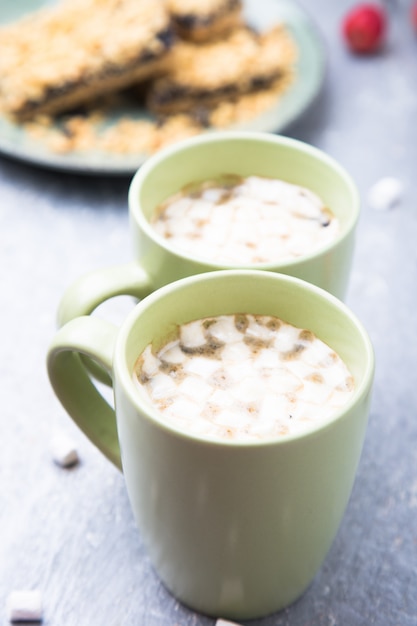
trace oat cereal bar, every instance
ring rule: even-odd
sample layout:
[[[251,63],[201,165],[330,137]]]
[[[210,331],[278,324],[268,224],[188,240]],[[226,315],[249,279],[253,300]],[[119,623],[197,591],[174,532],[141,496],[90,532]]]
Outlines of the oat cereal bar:
[[[151,0],[65,0],[60,4],[42,9],[0,29],[0,109],[23,121],[41,113],[53,114],[67,110],[102,94],[116,91],[138,81],[146,79],[162,69],[173,40],[173,32],[169,15],[164,3]]]
[[[282,25],[278,25],[259,35],[248,28],[240,28],[232,32],[224,40],[202,44],[181,41],[171,51],[171,68],[168,74],[153,81],[148,93],[147,106],[154,114],[170,114],[184,112],[201,107],[212,107],[223,101],[229,101],[246,94],[256,92],[267,88],[278,81],[285,80],[292,71],[296,56],[296,47],[290,35]]]
[[[242,23],[242,4],[241,0],[167,0],[167,5],[172,17],[176,30],[181,37],[188,40],[199,42],[206,41],[223,35]]]

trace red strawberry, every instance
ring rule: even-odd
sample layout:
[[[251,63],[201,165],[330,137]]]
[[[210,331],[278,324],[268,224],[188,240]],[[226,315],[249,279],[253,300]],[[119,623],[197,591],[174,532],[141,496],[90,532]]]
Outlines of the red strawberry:
[[[348,46],[353,52],[366,54],[377,51],[382,45],[385,38],[387,27],[387,18],[385,12],[381,6],[374,4],[360,4],[353,8],[345,17],[342,24],[342,31]]]

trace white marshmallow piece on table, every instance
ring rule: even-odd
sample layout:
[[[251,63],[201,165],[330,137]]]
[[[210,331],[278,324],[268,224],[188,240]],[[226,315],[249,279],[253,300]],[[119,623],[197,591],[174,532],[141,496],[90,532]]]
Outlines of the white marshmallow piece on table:
[[[376,210],[389,210],[398,204],[401,199],[403,192],[403,183],[398,179],[394,177],[383,177],[371,186],[368,192],[368,203],[370,207]]]
[[[234,622],[229,621],[222,619],[217,619],[215,626],[240,626],[240,625]]]
[[[62,467],[69,467],[75,465],[79,460],[77,449],[74,441],[69,436],[62,432],[58,433],[55,433],[51,441],[51,449],[54,462]]]
[[[8,620],[11,622],[41,622],[43,613],[42,604],[42,597],[40,591],[36,590],[16,590],[9,594],[7,605],[7,610]]]

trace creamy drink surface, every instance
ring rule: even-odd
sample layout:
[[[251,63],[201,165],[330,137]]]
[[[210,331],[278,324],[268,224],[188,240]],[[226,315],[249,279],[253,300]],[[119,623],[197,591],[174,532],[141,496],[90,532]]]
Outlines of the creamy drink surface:
[[[133,379],[141,394],[145,395],[158,410],[166,421],[190,433],[217,440],[253,441],[300,433],[320,425],[348,401],[354,389],[354,380],[341,358],[328,346],[309,331],[297,328],[274,317],[260,315],[237,314],[213,317],[190,322],[179,327],[177,337],[171,339],[155,352],[149,344],[135,363]]]
[[[246,264],[269,263],[297,258],[318,250],[334,239],[339,231],[339,224],[337,219],[316,194],[307,189],[281,180],[256,176],[242,177],[231,175],[218,179],[192,184],[165,200],[156,210],[151,222],[157,233],[168,240],[172,246],[183,252],[216,262]]]

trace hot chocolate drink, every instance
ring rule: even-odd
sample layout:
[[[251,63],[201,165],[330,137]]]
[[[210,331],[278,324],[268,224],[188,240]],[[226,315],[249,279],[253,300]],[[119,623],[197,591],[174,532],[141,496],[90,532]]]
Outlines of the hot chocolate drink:
[[[339,231],[338,220],[317,195],[307,189],[281,180],[256,176],[242,177],[231,175],[215,180],[210,180],[189,185],[178,193],[165,200],[156,210],[151,223],[156,232],[169,241],[171,246],[182,252],[214,262],[251,265],[289,260],[310,254],[322,248],[336,237]]]
[[[296,434],[318,426],[334,414],[349,400],[354,389],[354,380],[341,358],[327,345],[308,330],[298,328],[272,316],[244,314],[234,314],[201,319],[179,326],[177,334],[155,351],[149,344],[137,360],[134,370],[134,381],[140,393],[145,394],[167,422],[194,434],[217,440],[254,441]]]

